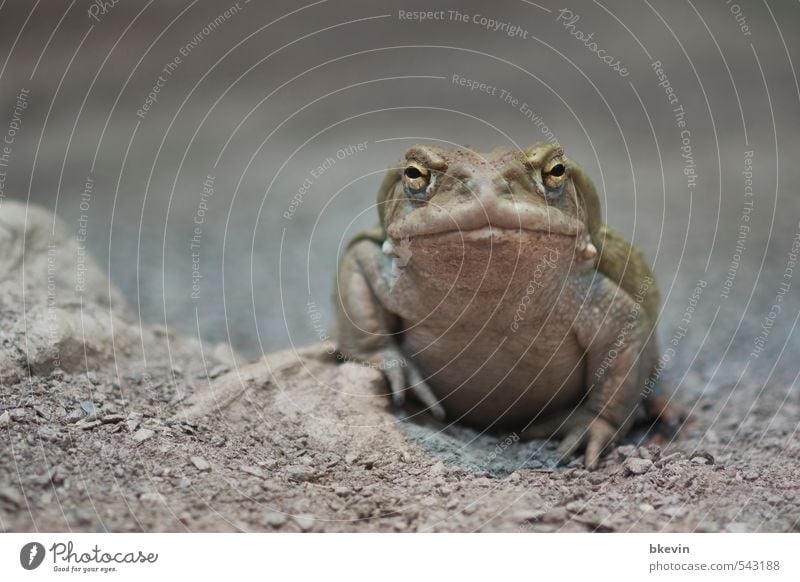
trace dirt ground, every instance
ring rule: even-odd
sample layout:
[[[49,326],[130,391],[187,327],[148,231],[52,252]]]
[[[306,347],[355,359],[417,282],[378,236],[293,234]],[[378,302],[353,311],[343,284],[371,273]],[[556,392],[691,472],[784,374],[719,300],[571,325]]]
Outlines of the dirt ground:
[[[701,372],[684,379],[683,404],[692,411],[689,423],[674,440],[640,431],[609,453],[598,471],[586,472],[576,463],[553,470],[550,444],[519,441],[515,434],[481,434],[466,428],[439,423],[412,410],[391,410],[379,371],[352,364],[337,365],[323,344],[273,354],[249,366],[226,345],[206,346],[158,327],[141,328],[118,292],[88,255],[75,263],[82,249],[46,211],[5,201],[0,228],[5,249],[0,290],[2,317],[0,364],[0,531],[455,531],[552,532],[616,531],[784,532],[800,530],[800,440],[795,427],[800,410],[785,386],[709,384]]]

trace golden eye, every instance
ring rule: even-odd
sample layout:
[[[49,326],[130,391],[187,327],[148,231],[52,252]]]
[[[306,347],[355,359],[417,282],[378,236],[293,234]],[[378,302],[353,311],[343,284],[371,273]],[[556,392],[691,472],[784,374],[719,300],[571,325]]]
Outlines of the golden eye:
[[[566,177],[566,168],[563,162],[560,158],[554,158],[544,167],[542,174],[545,186],[549,190],[558,190],[563,184]]]
[[[403,172],[402,180],[405,188],[411,193],[417,194],[426,190],[430,182],[430,170],[415,161],[409,161]]]

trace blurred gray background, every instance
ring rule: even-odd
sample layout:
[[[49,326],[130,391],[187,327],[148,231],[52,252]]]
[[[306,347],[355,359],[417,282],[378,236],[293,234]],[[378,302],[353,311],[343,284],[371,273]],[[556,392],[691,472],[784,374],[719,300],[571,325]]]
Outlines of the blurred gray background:
[[[414,143],[526,146],[544,138],[542,128],[522,111],[524,102],[594,179],[602,196],[607,220],[643,248],[654,265],[665,304],[660,329],[666,347],[675,339],[669,370],[679,380],[736,382],[742,372],[763,382],[780,379],[794,400],[799,340],[792,334],[800,309],[800,271],[786,271],[800,216],[798,141],[800,94],[792,64],[800,62],[799,2],[654,1],[483,2],[262,2],[123,0],[112,2],[9,1],[0,4],[0,135],[17,123],[2,194],[53,208],[77,234],[86,214],[87,249],[106,266],[142,319],[212,341],[229,341],[249,356],[319,339],[310,312],[320,311],[323,325],[331,323],[331,288],[337,258],[349,234],[375,222],[374,198],[384,169]],[[682,105],[697,179],[689,189],[681,132],[672,109]],[[453,74],[498,88],[495,95],[457,85]],[[671,105],[653,64],[659,61],[679,102]],[[753,196],[745,196],[745,157],[752,150]],[[597,57],[595,48],[619,61],[629,73],[624,77]],[[777,318],[769,317],[782,283],[790,284]],[[760,357],[749,356],[764,324],[769,331]],[[436,10],[440,19],[419,21],[399,13]],[[28,89],[27,107],[15,117],[16,96]],[[688,299],[699,280],[706,283],[696,304]],[[87,179],[94,180],[91,195],[82,197]],[[488,29],[485,18],[502,24],[498,30]],[[742,224],[750,228],[736,250]],[[213,175],[213,196],[202,189]],[[501,90],[512,94],[516,104],[501,99]],[[363,151],[346,151],[361,142]],[[753,210],[742,218],[748,200]]]

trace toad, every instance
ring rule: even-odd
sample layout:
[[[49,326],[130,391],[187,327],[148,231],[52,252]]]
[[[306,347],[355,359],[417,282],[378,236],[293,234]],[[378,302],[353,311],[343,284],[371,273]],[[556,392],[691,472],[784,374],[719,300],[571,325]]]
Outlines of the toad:
[[[482,154],[467,148],[444,149],[434,146],[413,146],[385,176],[378,195],[379,226],[356,235],[348,244],[338,269],[335,295],[337,304],[336,343],[341,357],[375,366],[383,372],[394,403],[401,405],[411,394],[435,416],[486,430],[515,430],[524,438],[558,439],[557,458],[563,461],[582,451],[586,468],[595,468],[604,450],[628,432],[637,417],[645,414],[675,426],[679,415],[658,387],[656,324],[660,298],[650,266],[642,253],[602,221],[598,195],[589,177],[554,143],[540,143],[523,150],[501,147]]]

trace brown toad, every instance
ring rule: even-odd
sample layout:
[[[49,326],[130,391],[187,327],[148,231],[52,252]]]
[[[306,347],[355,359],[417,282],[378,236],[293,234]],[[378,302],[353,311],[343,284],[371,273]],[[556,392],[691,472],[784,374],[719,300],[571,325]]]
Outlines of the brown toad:
[[[559,457],[563,459],[585,448],[585,465],[594,468],[604,448],[628,431],[643,403],[647,413],[674,423],[677,417],[657,389],[655,324],[660,300],[651,270],[642,254],[601,220],[598,197],[590,180],[557,144],[537,144],[523,151],[501,147],[482,154],[463,148],[447,150],[432,146],[413,146],[384,179],[378,197],[380,225],[354,237],[339,266],[337,281],[337,347],[344,358],[366,362],[383,369],[395,403],[403,403],[407,390],[439,417],[487,429],[521,430],[526,438],[560,437]]]

